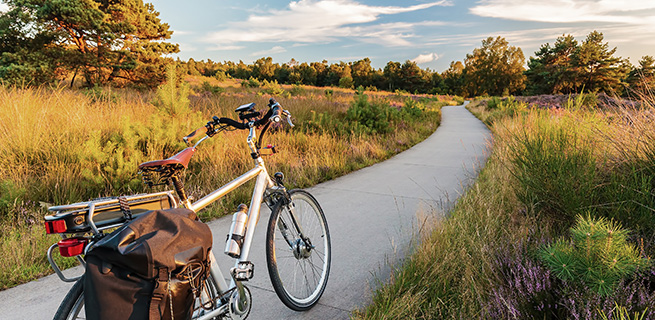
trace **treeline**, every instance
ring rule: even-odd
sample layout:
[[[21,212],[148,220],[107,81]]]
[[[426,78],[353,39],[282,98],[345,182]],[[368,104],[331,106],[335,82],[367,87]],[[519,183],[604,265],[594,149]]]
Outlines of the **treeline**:
[[[99,0],[77,1],[42,0],[5,0],[9,10],[0,14],[0,80],[5,84],[36,85],[66,80],[72,85],[78,78],[87,87],[109,84],[115,86],[156,87],[165,80],[165,67],[173,63],[182,73],[223,78],[253,79],[275,81],[279,83],[352,88],[360,86],[392,91],[401,90],[414,93],[453,94],[468,97],[483,95],[525,95],[567,93],[584,91],[617,94],[627,94],[634,90],[651,90],[655,88],[655,59],[651,56],[643,56],[636,67],[626,59],[615,56],[616,48],[611,48],[604,40],[602,33],[593,30],[582,42],[569,35],[564,35],[556,39],[553,45],[546,43],[527,62],[521,49],[510,45],[503,37],[487,38],[462,61],[453,61],[447,70],[440,72],[420,68],[414,61],[396,62],[390,61],[381,69],[373,68],[369,57],[353,62],[329,63],[325,61],[308,63],[292,60],[286,63],[274,63],[271,57],[261,58],[251,64],[228,62],[174,60],[165,56],[179,51],[178,45],[166,42],[172,34],[167,24],[160,21],[153,5],[139,0]]]
[[[245,64],[242,60],[237,63],[232,62],[196,61],[190,58],[187,62],[178,60],[178,71],[192,75],[200,75],[217,78],[221,80],[227,77],[242,79],[252,79],[274,81],[285,84],[300,84],[316,86],[331,86],[347,88],[364,87],[393,91],[398,90],[422,93],[445,93],[446,87],[440,73],[420,68],[414,61],[398,62],[390,62],[382,69],[372,68],[370,59],[366,58],[353,62],[342,62],[329,64],[326,60],[320,62],[300,63],[293,59],[287,63],[274,63],[271,57],[257,59],[253,64]]]
[[[441,73],[421,68],[414,62],[409,60],[404,63],[389,61],[383,69],[373,69],[369,57],[353,62],[342,62],[329,64],[325,59],[321,62],[299,63],[293,59],[287,63],[273,63],[272,57],[260,58],[252,64],[230,62],[198,61],[191,59],[177,62],[178,71],[191,75],[202,75],[222,80],[227,77],[273,81],[286,84],[300,84],[320,86],[335,86],[350,88],[360,86],[392,91],[402,90],[414,93],[453,94],[468,97],[484,95],[499,96],[510,95],[565,94],[587,91],[621,95],[636,91],[655,90],[655,59],[651,56],[643,56],[638,66],[634,66],[626,59],[614,56],[616,48],[610,49],[609,44],[604,42],[603,34],[594,30],[580,43],[569,34],[558,37],[553,45],[546,43],[527,62],[528,69],[521,48],[511,46],[503,37],[489,38],[482,41],[482,46],[466,56],[465,61],[451,61],[449,68]]]

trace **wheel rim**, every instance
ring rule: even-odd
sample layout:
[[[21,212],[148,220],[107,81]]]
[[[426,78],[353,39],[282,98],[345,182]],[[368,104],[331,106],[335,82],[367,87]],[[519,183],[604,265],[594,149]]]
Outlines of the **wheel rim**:
[[[325,221],[323,220],[319,209],[312,200],[301,194],[293,194],[293,199],[295,215],[304,233],[311,243],[311,247],[303,241],[293,225],[288,208],[284,207],[277,217],[274,240],[274,255],[277,268],[277,272],[285,292],[292,300],[299,304],[308,304],[315,300],[321,294],[329,269],[329,236],[326,231]],[[284,226],[288,227],[287,231],[283,233]]]
[[[71,313],[68,315],[67,320],[84,319],[86,319],[86,317],[84,309],[84,296],[82,293],[76,301],[71,310]]]

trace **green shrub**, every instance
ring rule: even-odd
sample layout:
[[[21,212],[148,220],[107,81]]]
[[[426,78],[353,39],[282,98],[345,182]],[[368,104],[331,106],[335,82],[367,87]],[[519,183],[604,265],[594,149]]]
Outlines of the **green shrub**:
[[[241,82],[242,87],[249,88],[259,88],[261,85],[261,83],[256,79],[252,77],[251,77],[247,80],[245,80]]]
[[[203,81],[203,82],[200,89],[204,92],[208,92],[215,95],[220,94],[225,92],[225,89],[219,86],[215,86],[210,83],[207,81]]]
[[[388,105],[378,102],[377,101],[372,103],[368,101],[368,98],[364,93],[358,92],[346,113],[346,119],[359,125],[359,129],[365,133],[380,133],[384,134],[390,131],[390,122],[388,118],[391,111]]]
[[[226,73],[222,71],[217,71],[215,75],[214,76],[217,80],[222,82],[223,81],[227,80],[228,77]]]
[[[189,107],[190,102],[188,98],[190,91],[189,85],[185,82],[178,83],[178,77],[177,77],[174,64],[166,67],[167,76],[167,80],[165,84],[159,86],[156,93],[156,98],[153,102],[154,105],[158,107],[160,111],[164,112],[172,116],[184,115],[188,114],[190,110]]]
[[[263,89],[262,92],[268,94],[275,96],[280,96],[284,94],[285,90],[278,84],[277,80],[274,80],[270,81],[264,80],[262,85]]]
[[[289,91],[290,95],[293,96],[298,96],[303,95],[307,92],[306,91],[302,85],[294,84],[290,90]]]
[[[334,90],[332,89],[326,89],[324,92],[325,95],[328,101],[331,101],[334,93]]]
[[[354,84],[353,78],[349,76],[345,76],[339,79],[339,87],[342,88],[346,88],[348,89],[353,88]]]
[[[601,217],[595,218],[588,215],[584,217],[580,215],[577,219],[576,225],[570,229],[571,235],[571,241],[561,239],[551,245],[542,248],[539,252],[539,257],[556,276],[565,281],[575,281],[579,280],[598,293],[605,296],[610,294],[620,280],[630,276],[638,269],[648,266],[648,260],[641,258],[635,245],[630,244],[627,240],[628,230],[622,229],[619,224]]]

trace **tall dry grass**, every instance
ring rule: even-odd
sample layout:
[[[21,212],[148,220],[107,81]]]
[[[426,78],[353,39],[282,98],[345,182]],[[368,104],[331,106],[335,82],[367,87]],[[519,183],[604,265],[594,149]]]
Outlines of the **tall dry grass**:
[[[547,110],[508,105],[490,110],[483,105],[473,106],[473,110],[481,119],[489,120],[494,136],[493,152],[477,181],[457,203],[449,218],[437,225],[435,230],[415,248],[413,253],[402,265],[396,266],[391,278],[377,289],[370,305],[353,313],[352,319],[593,319],[615,315],[616,309],[638,317],[655,318],[655,292],[651,289],[655,280],[652,265],[618,280],[619,286],[607,295],[599,294],[577,279],[562,282],[537,257],[537,250],[559,238],[565,239],[576,215],[581,213],[610,218],[631,231],[630,242],[639,246],[643,257],[652,257],[655,252],[653,236],[655,228],[655,158],[653,154],[655,143],[655,111],[652,100],[643,100],[640,108],[628,107],[610,110],[579,108]]]
[[[166,100],[152,92],[96,88],[84,91],[45,88],[27,89],[0,87],[0,156],[0,288],[6,288],[50,272],[45,257],[46,248],[57,239],[43,235],[42,220],[45,204],[64,204],[99,197],[153,191],[144,187],[137,172],[138,163],[169,157],[186,146],[180,138],[206,123],[213,115],[235,117],[234,109],[243,103],[256,102],[260,109],[264,109],[269,96],[262,88],[245,88],[235,83],[221,84],[222,88],[213,90],[219,84],[197,84],[198,78],[188,80],[192,91],[187,101],[175,107],[175,113],[165,106]],[[327,180],[387,158],[407,148],[428,136],[439,124],[441,99],[430,97],[413,97],[416,101],[423,99],[424,112],[420,116],[399,118],[393,121],[393,130],[385,134],[373,134],[342,130],[349,125],[345,115],[354,97],[354,91],[338,90],[327,96],[324,88],[295,88],[296,95],[284,94],[276,99],[293,114],[296,128],[282,128],[279,132],[266,136],[263,145],[274,144],[279,153],[265,159],[270,172],[283,171],[290,187],[305,187]],[[253,164],[245,142],[247,133],[242,131],[220,133],[200,146],[187,170],[187,190],[196,199],[247,171]],[[250,193],[247,187],[242,187],[201,214],[206,220],[233,211],[238,203],[248,201]],[[406,96],[379,96],[374,99],[399,107],[405,103]],[[283,87],[286,93],[292,87]]]

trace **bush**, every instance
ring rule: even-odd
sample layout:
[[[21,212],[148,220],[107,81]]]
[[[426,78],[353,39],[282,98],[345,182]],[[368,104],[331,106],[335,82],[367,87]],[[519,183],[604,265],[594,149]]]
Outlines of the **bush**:
[[[297,96],[304,95],[306,91],[303,87],[302,85],[294,84],[290,90],[289,91],[290,95],[293,96]]]
[[[339,87],[342,88],[346,88],[348,89],[353,88],[354,84],[353,78],[349,76],[345,76],[339,79]]]
[[[247,80],[245,80],[241,82],[242,87],[249,88],[259,88],[261,85],[261,83],[256,79],[252,77],[251,77]]]
[[[178,79],[174,65],[168,65],[166,70],[167,74],[167,80],[165,84],[159,86],[156,93],[156,98],[152,103],[159,108],[159,110],[164,112],[172,116],[183,115],[188,114],[190,110],[189,107],[190,102],[188,98],[190,91],[189,85],[185,82],[180,83],[179,86],[177,85]]]
[[[284,94],[285,92],[283,88],[278,84],[277,80],[274,80],[270,81],[264,80],[262,85],[263,89],[262,92],[271,95],[276,96],[280,96]]]
[[[212,94],[217,95],[225,92],[225,89],[219,86],[215,86],[210,83],[207,81],[203,81],[202,85],[201,86],[201,90],[204,92],[208,92]]]
[[[568,240],[560,240],[540,250],[539,257],[558,278],[567,281],[576,281],[580,280],[599,294],[605,296],[610,295],[618,282],[627,277],[631,276],[637,269],[646,267],[648,264],[646,260],[641,258],[636,247],[627,241],[628,231],[621,228],[619,224],[601,217],[597,219],[588,215],[584,217],[578,215],[576,225],[570,229],[572,238],[570,243]]]
[[[363,132],[368,133],[380,133],[384,134],[390,131],[390,122],[388,118],[390,108],[388,106],[378,102],[369,103],[367,95],[359,92],[357,93],[350,107],[346,113],[346,119],[354,122],[359,125]]]

